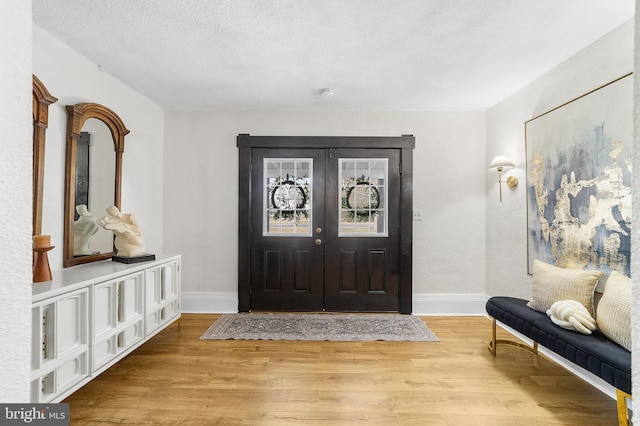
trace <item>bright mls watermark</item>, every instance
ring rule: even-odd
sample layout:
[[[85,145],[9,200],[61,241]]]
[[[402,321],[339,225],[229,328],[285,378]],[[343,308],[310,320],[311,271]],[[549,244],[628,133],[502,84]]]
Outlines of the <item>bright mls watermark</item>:
[[[54,426],[70,426],[69,404],[61,403],[59,404],[0,404],[0,425],[23,425]]]

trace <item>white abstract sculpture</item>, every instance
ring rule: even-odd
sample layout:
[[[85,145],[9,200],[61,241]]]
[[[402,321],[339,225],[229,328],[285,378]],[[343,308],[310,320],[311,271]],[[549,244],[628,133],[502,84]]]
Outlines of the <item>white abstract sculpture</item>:
[[[99,252],[90,250],[89,243],[90,238],[97,232],[99,228],[96,222],[96,217],[90,212],[88,210],[86,205],[83,204],[76,206],[76,210],[80,217],[75,221],[73,226],[74,232],[73,255],[78,256],[92,255]]]
[[[136,219],[133,214],[122,214],[116,206],[110,206],[107,210],[108,215],[99,219],[99,225],[105,229],[112,231],[115,236],[115,247],[119,256],[133,257],[146,255],[144,240]]]

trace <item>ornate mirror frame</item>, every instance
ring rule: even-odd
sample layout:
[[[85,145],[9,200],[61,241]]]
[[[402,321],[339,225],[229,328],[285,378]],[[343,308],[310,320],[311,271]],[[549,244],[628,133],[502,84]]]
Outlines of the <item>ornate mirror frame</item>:
[[[49,105],[55,103],[58,99],[50,94],[42,82],[33,74],[33,103],[32,107],[33,119],[33,205],[32,228],[32,235],[40,235],[42,230],[42,214],[44,175],[45,149],[46,130],[48,126],[48,111]]]
[[[129,132],[118,115],[107,107],[94,103],[81,103],[66,106],[67,116],[67,134],[65,180],[64,236],[63,266],[67,267],[112,258],[113,252],[90,255],[74,258],[73,250],[74,234],[75,190],[76,175],[77,145],[83,125],[88,119],[93,118],[100,120],[109,128],[113,139],[115,155],[115,194],[114,205],[120,209],[121,197],[122,158],[124,150],[124,138]]]

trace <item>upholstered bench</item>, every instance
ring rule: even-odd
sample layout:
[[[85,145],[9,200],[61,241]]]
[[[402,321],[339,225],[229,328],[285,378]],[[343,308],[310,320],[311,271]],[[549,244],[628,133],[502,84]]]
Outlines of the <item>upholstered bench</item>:
[[[492,319],[492,339],[488,348],[495,357],[497,344],[504,343],[526,348],[536,354],[538,344],[556,353],[564,358],[594,374],[613,386],[617,389],[618,415],[620,425],[628,425],[627,410],[627,398],[631,399],[631,353],[626,349],[610,340],[596,329],[590,336],[562,328],[553,323],[547,314],[533,310],[527,305],[528,301],[522,299],[510,297],[491,297],[486,304],[486,310]],[[505,325],[531,339],[534,343],[532,347],[513,341],[496,339],[496,321]]]

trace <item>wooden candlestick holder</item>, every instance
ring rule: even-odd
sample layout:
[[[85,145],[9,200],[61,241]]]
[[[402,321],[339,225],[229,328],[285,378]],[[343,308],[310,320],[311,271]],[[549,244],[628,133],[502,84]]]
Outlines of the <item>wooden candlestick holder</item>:
[[[33,251],[36,252],[35,257],[36,257],[35,264],[33,271],[33,282],[38,282],[51,281],[52,278],[47,252],[53,249],[56,246],[50,246],[48,247],[34,247]]]

